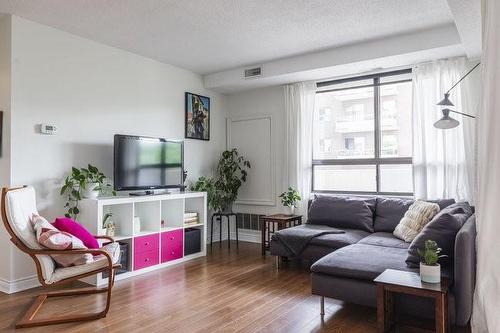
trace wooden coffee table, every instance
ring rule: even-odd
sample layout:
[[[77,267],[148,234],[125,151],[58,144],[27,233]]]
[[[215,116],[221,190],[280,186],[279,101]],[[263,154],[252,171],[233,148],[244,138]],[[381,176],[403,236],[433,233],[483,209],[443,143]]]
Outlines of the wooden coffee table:
[[[273,214],[261,218],[261,238],[262,256],[265,256],[266,252],[269,248],[269,242],[273,233],[279,230],[302,224],[302,215]]]
[[[418,273],[409,272],[390,269],[386,269],[383,273],[378,276],[374,281],[377,286],[377,311],[378,333],[390,332],[395,323],[393,319],[393,301],[392,294],[399,293],[427,297],[435,299],[435,330],[439,333],[444,333],[449,330],[448,323],[448,290],[449,284],[448,280],[443,278],[441,283],[433,284],[422,282]]]

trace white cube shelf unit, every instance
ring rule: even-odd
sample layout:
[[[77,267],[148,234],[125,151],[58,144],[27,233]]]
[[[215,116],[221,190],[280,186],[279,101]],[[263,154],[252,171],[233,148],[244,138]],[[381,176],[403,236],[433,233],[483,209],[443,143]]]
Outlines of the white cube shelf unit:
[[[127,271],[116,276],[116,281],[206,255],[207,215],[207,197],[205,192],[182,192],[177,193],[147,196],[126,196],[106,197],[94,199],[85,199],[80,202],[80,214],[78,218],[79,222],[95,235],[105,235],[106,231],[103,225],[103,218],[108,213],[112,213],[112,218],[116,226],[114,240],[128,244],[128,267]],[[200,230],[200,252],[184,255],[184,234],[186,228],[195,228]],[[88,283],[99,286],[106,284],[108,280],[101,273],[83,280]],[[184,225],[184,213],[198,213],[198,223]]]

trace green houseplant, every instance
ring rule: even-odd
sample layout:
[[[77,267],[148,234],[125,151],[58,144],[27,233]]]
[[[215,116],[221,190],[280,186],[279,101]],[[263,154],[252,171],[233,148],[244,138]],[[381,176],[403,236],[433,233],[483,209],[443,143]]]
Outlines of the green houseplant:
[[[440,265],[438,262],[440,258],[446,257],[446,255],[440,255],[441,249],[435,241],[431,240],[426,240],[424,244],[424,249],[422,250],[419,249],[418,252],[421,258],[420,267],[420,276],[422,281],[430,283],[439,283],[441,279],[441,272]]]
[[[281,198],[281,202],[283,206],[287,207],[289,211],[288,210],[289,215],[293,215],[298,202],[302,199],[299,193],[293,187],[289,187],[286,191],[280,194],[279,198]]]
[[[236,200],[240,186],[247,180],[247,170],[251,167],[250,162],[240,155],[236,148],[224,151],[221,156],[217,165],[214,177],[200,177],[195,183],[190,186],[190,190],[195,191],[203,191],[207,192],[207,198],[209,207],[217,212],[232,211],[232,203]]]
[[[80,168],[80,169],[73,167],[71,173],[66,177],[63,185],[60,191],[61,196],[65,195],[67,199],[64,207],[68,209],[64,216],[76,219],[80,211],[78,207],[79,201],[83,198],[96,198],[99,194],[106,195],[116,195],[116,193],[113,189],[111,184],[103,173],[99,171],[97,167],[88,164],[88,168]]]

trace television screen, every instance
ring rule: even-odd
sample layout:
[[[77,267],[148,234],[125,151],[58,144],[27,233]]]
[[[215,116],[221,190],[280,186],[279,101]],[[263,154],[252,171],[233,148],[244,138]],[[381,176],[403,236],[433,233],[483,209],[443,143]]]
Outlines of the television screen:
[[[161,138],[153,138],[122,135],[115,135],[114,140],[114,184],[115,190],[130,190],[183,187],[183,141],[166,140]]]

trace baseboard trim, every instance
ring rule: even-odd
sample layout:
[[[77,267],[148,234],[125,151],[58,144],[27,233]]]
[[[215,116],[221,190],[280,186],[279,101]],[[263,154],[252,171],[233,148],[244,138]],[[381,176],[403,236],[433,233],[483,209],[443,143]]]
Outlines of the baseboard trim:
[[[261,243],[261,235],[260,231],[256,230],[244,229],[239,229],[238,235],[239,239],[239,240],[247,242],[256,243]],[[218,232],[213,234],[213,242],[219,242],[219,233]],[[236,238],[236,234],[233,230],[230,234],[231,240],[235,240]],[[225,232],[222,236],[222,241],[227,240],[227,232]],[[210,237],[208,234],[207,240],[207,244],[210,244]]]
[[[239,229],[238,236],[239,236],[239,240],[247,242],[257,243],[261,244],[261,232],[257,230],[241,229]],[[231,239],[236,239],[236,234],[235,232],[231,232]]]
[[[8,281],[4,279],[0,279],[0,292],[7,294],[10,294],[37,287],[41,286],[36,275],[31,276],[11,281]]]

